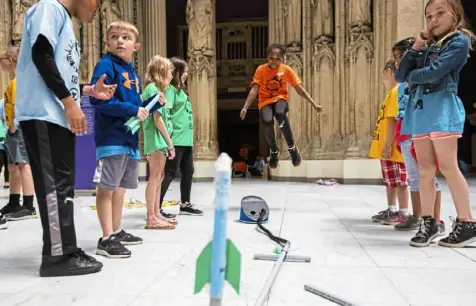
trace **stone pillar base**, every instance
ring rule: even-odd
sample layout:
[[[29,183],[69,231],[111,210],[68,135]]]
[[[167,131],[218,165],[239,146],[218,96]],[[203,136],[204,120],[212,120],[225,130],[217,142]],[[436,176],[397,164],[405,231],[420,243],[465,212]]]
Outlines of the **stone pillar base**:
[[[303,160],[301,165],[297,168],[293,167],[290,160],[281,160],[280,165],[276,170],[272,170],[268,173],[272,181],[297,182],[305,182],[314,183],[318,179],[335,179],[342,184],[382,184],[382,175],[379,161],[371,159],[361,159],[357,160]],[[194,182],[213,181],[214,175],[214,165],[215,161],[195,161],[194,165],[195,167]],[[146,163],[141,161],[139,175],[141,181],[144,181],[146,176]]]
[[[371,159],[360,159],[356,160],[303,160],[300,166],[295,169],[290,160],[281,160],[278,168],[270,171],[271,180],[275,181],[298,182],[304,182],[315,183],[317,179],[335,179],[342,184],[382,184],[382,175],[379,161]]]

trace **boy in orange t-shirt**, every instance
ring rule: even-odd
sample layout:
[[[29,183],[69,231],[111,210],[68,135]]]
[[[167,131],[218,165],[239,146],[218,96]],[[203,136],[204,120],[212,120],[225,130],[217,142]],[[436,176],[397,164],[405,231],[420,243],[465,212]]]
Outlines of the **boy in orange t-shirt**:
[[[279,151],[277,147],[274,130],[274,125],[273,116],[278,122],[278,124],[286,140],[293,164],[296,167],[300,165],[301,159],[298,149],[295,145],[289,121],[286,115],[288,111],[288,84],[295,88],[298,94],[309,102],[315,109],[318,113],[322,112],[322,107],[316,104],[304,88],[301,81],[294,71],[288,66],[284,64],[285,49],[283,45],[277,44],[272,44],[267,48],[268,59],[268,63],[258,67],[251,83],[251,90],[241,111],[240,116],[243,121],[246,116],[247,110],[258,95],[258,107],[260,111],[260,116],[264,123],[264,137],[271,150],[269,163],[269,167],[273,169],[277,168]]]

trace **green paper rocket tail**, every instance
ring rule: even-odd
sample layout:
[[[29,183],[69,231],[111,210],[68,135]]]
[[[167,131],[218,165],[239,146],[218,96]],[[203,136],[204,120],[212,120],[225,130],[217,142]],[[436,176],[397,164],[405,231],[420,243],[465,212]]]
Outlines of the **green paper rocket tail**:
[[[225,278],[237,293],[238,295],[240,292],[241,270],[241,255],[238,249],[230,239],[227,239],[226,259]],[[212,242],[210,242],[202,251],[196,261],[196,268],[195,283],[194,294],[199,293],[207,283],[211,283],[211,272]]]
[[[202,251],[197,259],[196,264],[195,284],[194,295],[200,292],[206,284],[211,282],[211,260],[212,242],[210,242]]]
[[[230,239],[227,239],[226,262],[225,276],[225,280],[229,282],[238,295],[240,292],[241,268],[241,255],[238,249]]]

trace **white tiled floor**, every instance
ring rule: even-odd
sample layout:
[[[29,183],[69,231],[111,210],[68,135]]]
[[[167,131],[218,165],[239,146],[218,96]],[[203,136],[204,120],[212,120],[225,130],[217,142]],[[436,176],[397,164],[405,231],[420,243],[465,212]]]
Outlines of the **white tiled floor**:
[[[312,263],[285,263],[272,290],[268,305],[274,306],[335,305],[304,290],[304,285],[309,284],[358,305],[382,306],[389,305],[437,306],[476,305],[476,249],[453,250],[434,245],[424,249],[411,248],[408,243],[413,233],[402,233],[368,221],[371,215],[385,208],[385,195],[383,186],[363,186],[341,185],[328,187],[311,184],[265,182],[261,180],[237,180],[232,183],[228,233],[242,253],[242,272],[241,295],[237,295],[227,285],[223,306],[254,305],[274,263],[251,260],[253,253],[271,253],[275,247],[268,238],[255,231],[255,226],[237,223],[241,197],[252,194],[263,197],[271,207],[270,221],[266,228],[291,241],[293,253],[312,256]],[[105,265],[102,273],[80,277],[43,279],[38,276],[39,254],[41,247],[41,228],[39,219],[8,224],[10,228],[0,232],[0,305],[163,305],[171,306],[180,305],[195,306],[208,305],[208,286],[199,295],[193,295],[193,287],[196,258],[211,237],[213,224],[213,208],[214,188],[211,183],[195,183],[193,189],[193,201],[206,210],[203,217],[179,216],[179,227],[174,231],[147,231],[143,229],[145,209],[124,209],[124,228],[144,238],[145,244],[129,248],[133,253],[132,258],[124,260],[111,260],[99,258]],[[100,234],[96,213],[88,207],[95,202],[93,197],[80,197],[76,202],[76,216],[77,234],[80,246],[92,254]],[[448,190],[444,185],[443,214],[448,230],[451,225],[447,217],[455,213]],[[128,193],[128,197],[143,199],[145,185],[141,185],[139,190]],[[178,183],[174,183],[168,195],[172,198],[179,196]],[[7,191],[1,190],[0,198],[3,203],[7,201]],[[476,186],[471,187],[471,197],[476,204]]]

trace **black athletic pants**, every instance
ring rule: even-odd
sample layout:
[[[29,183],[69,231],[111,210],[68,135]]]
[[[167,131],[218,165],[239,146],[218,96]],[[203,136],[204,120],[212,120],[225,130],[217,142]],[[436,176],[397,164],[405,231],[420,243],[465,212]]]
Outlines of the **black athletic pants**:
[[[4,182],[7,183],[9,182],[9,175],[8,164],[8,160],[7,155],[6,149],[5,145],[3,150],[0,150],[0,173],[2,169],[3,166],[4,170]]]
[[[167,159],[165,167],[165,173],[161,188],[161,195],[160,200],[161,206],[164,199],[166,193],[172,181],[176,178],[178,169],[180,169],[181,176],[180,187],[181,195],[181,199],[182,203],[190,202],[192,182],[194,172],[193,155],[193,147],[179,146],[175,146],[175,158],[171,160]]]
[[[45,121],[35,120],[21,121],[21,126],[33,176],[34,184],[43,230],[43,248],[42,255],[58,256],[70,254],[77,250],[76,237],[74,222],[74,204],[73,206],[75,171],[75,148],[76,136],[68,129]]]
[[[290,148],[294,146],[294,141],[289,120],[287,116],[288,108],[287,102],[283,100],[279,100],[279,101],[273,104],[267,105],[260,109],[260,116],[263,121],[264,125],[264,137],[272,152],[277,152],[278,148],[277,147],[274,128],[274,123],[273,116],[277,121],[280,129],[284,136],[287,143]]]

